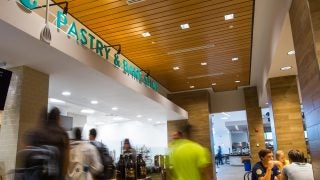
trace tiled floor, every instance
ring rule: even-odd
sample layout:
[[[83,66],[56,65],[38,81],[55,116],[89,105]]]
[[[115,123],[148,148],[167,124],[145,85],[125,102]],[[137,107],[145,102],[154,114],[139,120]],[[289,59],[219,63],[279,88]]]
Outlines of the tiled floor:
[[[237,166],[223,165],[219,165],[219,168],[216,167],[217,173],[217,180],[243,180],[244,172],[245,174],[244,167],[242,166]]]

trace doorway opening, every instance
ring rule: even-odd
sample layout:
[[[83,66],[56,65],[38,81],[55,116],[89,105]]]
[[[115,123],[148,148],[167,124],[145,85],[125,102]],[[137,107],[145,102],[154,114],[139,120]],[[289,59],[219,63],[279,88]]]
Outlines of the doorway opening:
[[[211,135],[213,140],[212,145],[214,153],[217,175],[217,180],[242,180],[245,172],[243,161],[245,159],[249,159],[250,155],[248,132],[247,120],[246,111],[242,110],[243,111],[222,112],[211,114]]]

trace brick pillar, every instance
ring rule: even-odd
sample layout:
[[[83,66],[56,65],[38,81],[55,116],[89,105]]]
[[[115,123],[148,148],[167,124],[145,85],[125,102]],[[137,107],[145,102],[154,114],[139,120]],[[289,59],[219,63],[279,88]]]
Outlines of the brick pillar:
[[[211,151],[210,134],[209,111],[209,107],[210,97],[209,92],[205,90],[200,91],[196,91],[174,94],[169,94],[168,97],[170,100],[187,111],[189,119],[187,121],[191,126],[191,130],[189,134],[189,138],[194,141],[206,147]],[[174,127],[181,126],[174,122],[168,122],[168,136],[171,130],[173,125]],[[213,168],[213,172],[215,172],[215,165]],[[183,120],[181,123],[184,124]],[[214,165],[214,159],[213,162]]]
[[[320,5],[319,0],[297,0],[293,0],[290,10],[290,16],[292,32],[296,54],[298,77],[301,91],[301,95],[306,124],[307,131],[314,175],[315,180],[320,180],[320,85],[319,69],[320,51],[320,32],[319,19]]]
[[[45,74],[24,66],[12,68],[13,74],[9,88],[6,104],[3,114],[2,124],[0,134],[0,168],[6,171],[15,168],[17,151],[23,147],[23,136],[26,131],[31,129],[38,125],[38,122],[42,108],[47,107],[48,101],[48,96],[49,76]]]
[[[247,119],[250,147],[250,151],[252,162],[252,164],[254,164],[259,161],[260,161],[258,154],[259,151],[265,147],[264,130],[261,109],[259,106],[258,96],[256,87],[251,87],[247,88],[244,88],[244,92],[246,109]]]
[[[298,149],[302,151],[307,154],[306,142],[304,135],[303,123],[301,110],[296,76],[287,76],[283,77],[278,77],[269,79],[271,101],[273,116],[274,125],[274,129],[276,137],[278,150],[283,150],[286,154],[292,149]]]

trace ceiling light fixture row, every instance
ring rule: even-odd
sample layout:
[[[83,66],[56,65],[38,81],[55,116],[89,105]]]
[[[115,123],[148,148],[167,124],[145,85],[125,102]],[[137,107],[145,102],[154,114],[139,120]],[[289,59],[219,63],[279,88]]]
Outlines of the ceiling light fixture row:
[[[189,29],[190,27],[191,26],[187,23],[183,24],[180,25],[181,29],[185,30],[183,29]],[[148,37],[152,35],[148,32],[143,32],[142,35],[144,37]],[[154,42],[151,43],[154,44]]]
[[[224,16],[224,17],[226,21],[229,20],[234,19],[234,14],[228,14]],[[180,26],[182,30],[187,29],[191,28],[189,27],[191,26],[187,23],[183,24],[180,25]],[[146,32],[142,33],[143,38],[144,37],[148,37],[152,35],[148,32]],[[230,24],[229,28],[233,28],[235,26],[231,25]]]

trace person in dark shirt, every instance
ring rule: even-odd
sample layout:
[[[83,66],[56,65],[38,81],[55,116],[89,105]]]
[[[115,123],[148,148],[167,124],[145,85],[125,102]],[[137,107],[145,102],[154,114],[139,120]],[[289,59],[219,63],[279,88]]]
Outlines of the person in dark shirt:
[[[64,129],[60,126],[60,111],[57,107],[53,107],[47,115],[46,107],[45,109],[44,107],[41,117],[41,122],[40,127],[26,134],[28,135],[27,139],[29,139],[29,145],[35,146],[38,147],[42,145],[48,145],[56,147],[59,151],[59,176],[54,180],[59,180],[64,179],[65,175],[67,174],[67,170],[69,162],[69,139],[67,134]]]
[[[128,138],[127,137],[124,141],[123,148],[123,155],[129,155],[127,156],[131,155],[135,163],[136,159],[136,155],[137,157],[136,153],[137,154],[135,149],[133,148],[132,147],[130,142]]]
[[[261,160],[261,161],[255,164],[252,170],[252,180],[275,180],[275,178],[276,176],[278,180],[279,179],[281,178],[281,173],[278,167],[276,166],[274,161],[273,160],[273,154],[271,150],[267,149],[264,149],[259,151],[259,157]]]

